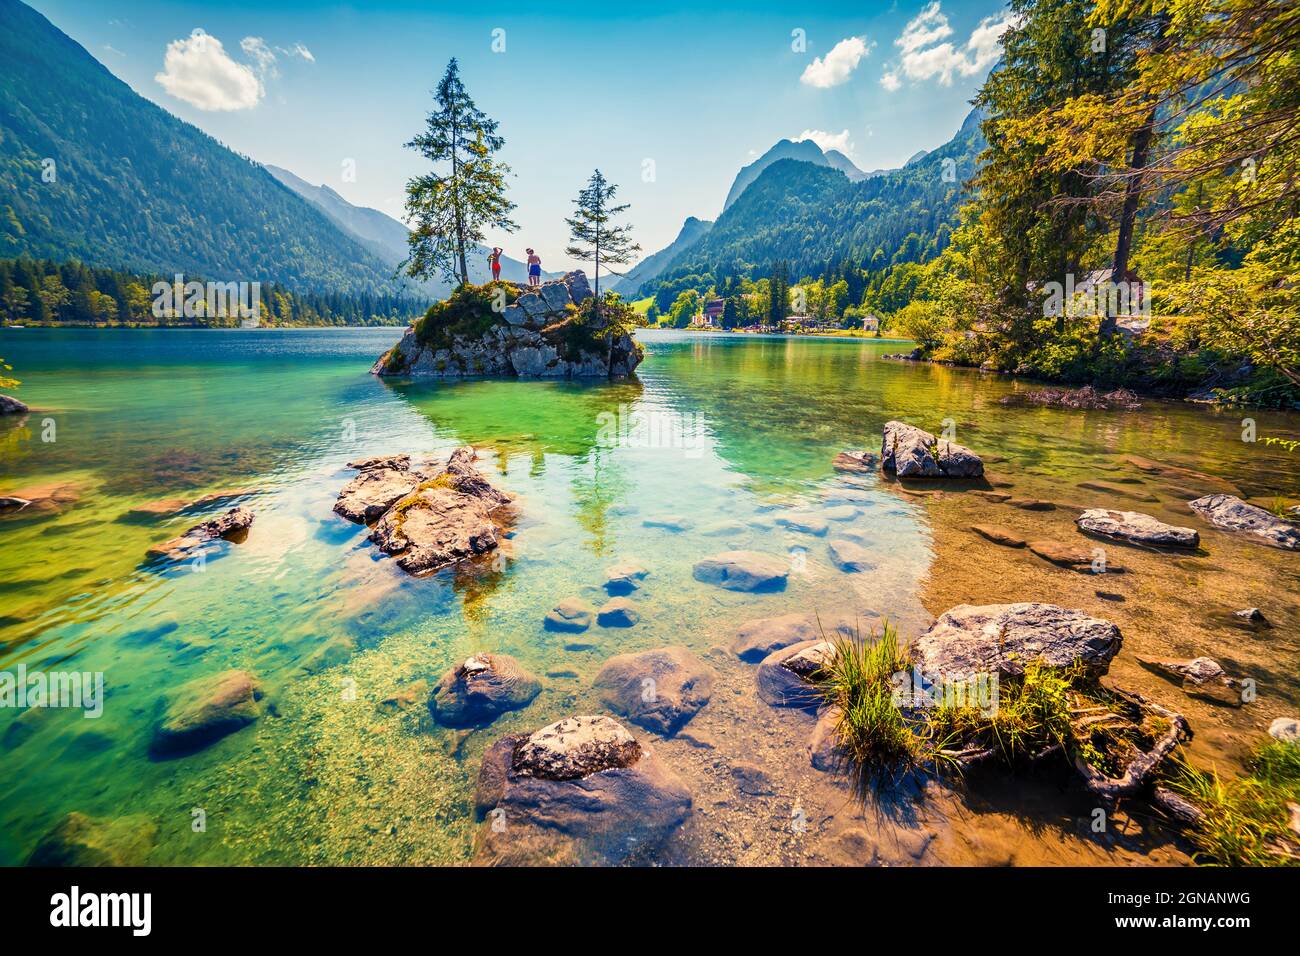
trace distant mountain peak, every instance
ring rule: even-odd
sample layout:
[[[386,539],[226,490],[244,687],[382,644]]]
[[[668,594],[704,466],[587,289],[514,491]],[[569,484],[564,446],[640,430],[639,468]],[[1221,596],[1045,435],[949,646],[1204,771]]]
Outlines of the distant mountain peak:
[[[740,170],[733,183],[724,202],[723,211],[729,208],[752,182],[769,166],[782,159],[792,159],[811,163],[821,166],[828,166],[832,165],[817,144],[811,140],[794,141],[787,139],[781,139],[757,159]]]

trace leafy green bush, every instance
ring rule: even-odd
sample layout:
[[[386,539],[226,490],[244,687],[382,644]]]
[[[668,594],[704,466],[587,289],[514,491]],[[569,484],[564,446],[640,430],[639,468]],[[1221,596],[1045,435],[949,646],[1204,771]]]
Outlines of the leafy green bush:
[[[475,339],[484,334],[492,325],[505,322],[504,309],[519,297],[519,288],[508,282],[490,282],[482,285],[464,284],[455,289],[448,298],[431,306],[424,316],[415,323],[416,338],[421,345],[434,349],[449,348],[455,338]]]

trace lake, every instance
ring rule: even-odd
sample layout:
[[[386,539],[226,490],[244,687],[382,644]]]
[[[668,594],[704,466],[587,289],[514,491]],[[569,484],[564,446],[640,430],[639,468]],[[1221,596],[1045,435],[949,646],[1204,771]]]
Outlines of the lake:
[[[953,605],[1044,599],[1115,621],[1126,641],[1110,672],[1117,683],[1179,708],[1193,724],[1192,757],[1231,773],[1273,718],[1300,711],[1300,563],[1295,556],[1214,531],[1184,506],[1199,480],[1228,481],[1258,505],[1298,493],[1300,453],[1242,438],[1247,417],[1258,435],[1300,440],[1300,415],[1277,411],[1210,408],[1148,400],[1139,411],[1078,411],[1001,403],[1027,383],[979,372],[884,359],[897,342],[641,331],[646,357],[634,382],[382,382],[367,371],[400,329],[197,331],[0,329],[0,355],[13,366],[32,414],[0,425],[0,494],[57,489],[46,512],[0,519],[0,669],[102,673],[107,696],[98,719],[74,710],[0,711],[0,863],[18,864],[65,813],[140,818],[157,830],[146,859],[157,864],[428,864],[468,862],[474,842],[473,788],[483,751],[500,735],[603,709],[590,683],[608,656],[670,644],[687,645],[717,673],[711,701],[691,722],[692,740],[646,738],[693,792],[695,812],[670,841],[639,862],[698,864],[1187,864],[1185,847],[1139,814],[1099,835],[1090,831],[1092,801],[1047,771],[1014,778],[986,771],[965,781],[919,779],[862,802],[807,762],[811,715],[767,707],[753,693],[754,669],[728,649],[744,621],[798,611],[854,614],[867,630],[888,618],[908,638]],[[366,531],[330,511],[352,459],[402,452],[443,456],[464,443],[477,447],[483,473],[517,497],[515,533],[497,559],[426,577],[410,578],[366,541]],[[841,449],[878,449],[882,423],[893,418],[941,431],[989,458],[993,487],[1058,506],[1030,512],[969,492],[908,490],[874,476],[840,475],[830,465]],[[1113,545],[1127,574],[1081,575],[971,534],[972,523],[1004,523],[1023,535],[1075,540],[1074,507],[1125,506],[1201,531],[1202,550],[1182,557]],[[189,679],[229,668],[250,669],[265,682],[272,709],[255,723],[190,756],[155,760],[147,749],[160,695]],[[434,724],[418,690],[476,651],[508,652],[541,679],[533,704],[473,733]],[[257,518],[245,542],[221,546],[201,567],[160,568],[144,561],[147,548],[228,505],[149,521],[126,513],[148,501],[240,490]],[[634,559],[647,568],[637,625],[560,635],[543,629],[543,615],[568,595],[601,604],[606,567]],[[1258,684],[1258,700],[1239,708],[1194,699],[1137,663],[1137,657],[1211,657]],[[694,562],[731,547],[762,551],[792,562],[787,589],[766,595],[725,591],[693,579]],[[827,557],[827,538],[782,525],[783,515],[837,509],[836,532],[868,549],[872,567],[846,574]],[[1178,481],[1137,468],[1133,455],[1202,475]],[[1246,627],[1231,611],[1259,606],[1273,627]],[[736,764],[762,770],[759,787]],[[1111,492],[1078,487],[1101,480]]]

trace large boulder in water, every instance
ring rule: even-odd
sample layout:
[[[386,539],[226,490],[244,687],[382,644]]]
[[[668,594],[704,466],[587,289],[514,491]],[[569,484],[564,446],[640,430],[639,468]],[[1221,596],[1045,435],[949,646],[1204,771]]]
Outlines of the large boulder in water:
[[[476,864],[576,863],[581,864],[618,864],[641,849],[656,847],[687,819],[692,807],[692,796],[678,777],[661,764],[651,749],[635,739],[619,722],[607,716],[576,716],[562,720],[529,734],[510,735],[495,742],[484,755],[476,791],[476,811],[487,818],[476,842]]]
[[[430,710],[436,720],[445,726],[458,727],[482,726],[490,723],[501,713],[526,707],[540,692],[540,682],[510,655],[479,652],[445,674],[431,696],[429,703]]]
[[[360,472],[343,487],[333,507],[334,512],[356,523],[367,523],[377,520],[399,500],[413,492],[420,483],[429,477],[419,470],[410,469],[410,455],[401,454],[364,459],[349,463],[348,467]]]
[[[155,756],[179,755],[201,749],[255,721],[262,713],[263,690],[257,678],[247,671],[232,669],[221,673],[195,679],[183,684],[165,696],[161,702],[162,714],[154,730],[150,751]]]
[[[982,459],[968,448],[935,436],[919,428],[897,421],[889,421],[883,426],[881,458],[882,469],[901,478],[971,478],[983,476],[984,471]]]
[[[473,466],[475,455],[473,447],[463,446],[453,452],[444,471],[435,478],[421,482],[410,494],[398,500],[375,524],[369,538],[385,553],[397,556],[398,566],[412,574],[432,572],[497,548],[504,518],[501,508],[509,502],[509,496],[493,487]]]
[[[1111,622],[1050,604],[1028,602],[979,606],[961,605],[948,610],[912,644],[912,657],[918,669],[928,680],[955,681],[981,674],[1021,675],[1027,662],[1038,659],[1053,667],[1064,668],[1079,660],[1096,675],[1104,674],[1123,641],[1119,628]]]
[[[1081,532],[1128,541],[1135,544],[1155,547],[1196,548],[1199,544],[1199,535],[1194,529],[1166,524],[1151,516],[1136,512],[1105,509],[1087,509],[1075,521]]]
[[[727,551],[699,561],[694,565],[693,574],[696,580],[736,591],[776,591],[785,587],[789,571],[788,563],[774,556],[752,551]]]
[[[1244,535],[1249,538],[1271,546],[1287,550],[1300,550],[1300,527],[1276,516],[1265,510],[1247,503],[1235,496],[1226,494],[1210,494],[1189,502],[1189,508],[1219,528]]]
[[[141,866],[154,845],[158,827],[146,817],[137,815],[115,818],[97,818],[75,811],[69,813],[41,839],[27,861],[29,867],[116,867]]]
[[[483,375],[584,378],[630,376],[642,359],[642,350],[626,332],[608,332],[609,320],[585,315],[574,308],[593,296],[584,272],[576,271],[533,288],[503,281],[490,287],[472,288],[465,295],[438,306],[408,329],[399,342],[376,362],[371,371],[380,376],[451,378]],[[496,310],[496,291],[504,293],[504,308]]]
[[[710,701],[715,674],[696,655],[683,646],[670,646],[611,657],[597,675],[593,686],[601,693],[601,701],[613,711],[650,730],[665,736],[671,736]]]

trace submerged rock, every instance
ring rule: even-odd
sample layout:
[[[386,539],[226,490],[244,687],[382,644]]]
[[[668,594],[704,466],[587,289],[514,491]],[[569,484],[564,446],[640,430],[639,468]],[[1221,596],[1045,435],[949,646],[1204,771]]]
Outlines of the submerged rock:
[[[1157,497],[1138,488],[1127,486],[1123,484],[1098,480],[1089,480],[1077,483],[1077,487],[1082,489],[1142,502],[1153,503],[1160,501]]]
[[[1166,524],[1148,515],[1130,511],[1117,511],[1106,509],[1088,509],[1076,521],[1076,525],[1084,532],[1127,541],[1142,545],[1161,547],[1194,548],[1199,547],[1199,535],[1194,529]]]
[[[934,681],[949,681],[996,672],[1004,676],[1019,676],[1028,661],[1038,659],[1053,667],[1064,668],[1078,660],[1096,675],[1104,674],[1123,641],[1119,628],[1111,622],[1081,612],[1043,603],[1015,603],[979,606],[959,605],[946,612],[912,644],[912,658],[923,675]]]
[[[789,512],[777,516],[775,520],[777,524],[793,531],[819,536],[825,535],[830,527],[824,517],[805,512]]]
[[[544,618],[544,627],[550,631],[577,633],[587,630],[594,620],[595,612],[591,605],[577,597],[569,597],[561,600]]]
[[[982,459],[969,449],[945,439],[939,439],[922,429],[897,421],[889,421],[883,427],[881,458],[882,468],[900,478],[969,478],[983,476],[984,470]]]
[[[853,473],[871,473],[875,471],[876,461],[876,456],[865,450],[856,449],[839,452],[832,463],[832,467],[838,471]]]
[[[1238,533],[1271,546],[1287,550],[1300,550],[1300,527],[1282,519],[1261,508],[1246,503],[1236,496],[1225,494],[1212,494],[1190,501],[1189,508],[1219,528]]]
[[[1006,547],[1019,548],[1025,547],[1026,541],[1020,534],[1007,527],[999,525],[973,525],[971,530],[982,537],[992,542]]]
[[[699,561],[694,565],[693,574],[696,580],[736,591],[773,591],[785,588],[789,571],[787,562],[770,555],[752,551],[727,551]]]
[[[609,864],[622,862],[639,849],[657,846],[688,818],[693,800],[685,785],[619,723],[607,716],[579,716],[564,719],[528,735],[511,735],[495,742],[484,755],[476,792],[476,812],[488,817],[476,842],[476,864],[524,864],[549,863]]]
[[[1103,549],[1099,555],[1095,550],[1086,549],[1053,539],[1040,539],[1027,542],[1027,547],[1032,553],[1055,565],[1084,573],[1121,573],[1125,570],[1119,563],[1111,561]]]
[[[822,697],[815,688],[816,676],[834,661],[835,649],[833,642],[822,640],[810,640],[776,650],[760,663],[756,676],[756,684],[760,699],[772,706],[815,708],[822,702]]]
[[[692,527],[692,521],[680,515],[667,515],[658,517],[645,519],[642,523],[644,527],[665,530],[673,532],[680,532],[688,530]]]
[[[597,610],[597,623],[603,627],[632,627],[638,623],[641,615],[635,603],[626,597],[613,597]]]
[[[82,499],[83,486],[75,482],[57,481],[44,484],[24,487],[5,493],[6,507],[0,508],[0,516],[11,516],[16,520],[24,520],[58,516],[74,506]]]
[[[398,566],[409,573],[416,574],[436,571],[497,548],[501,529],[498,510],[510,501],[509,496],[493,487],[473,466],[475,455],[473,447],[463,446],[453,452],[444,471],[435,478],[419,483],[412,492],[399,500],[376,522],[369,538],[385,553],[396,556]]]
[[[257,678],[248,671],[232,669],[224,672],[189,681],[166,695],[161,702],[162,715],[155,727],[150,749],[155,756],[177,755],[201,749],[255,721],[262,713],[263,690]]]
[[[831,539],[828,545],[828,553],[833,563],[842,571],[848,573],[855,573],[871,570],[874,566],[870,552],[862,546],[852,541],[843,538]]]
[[[238,543],[244,540],[255,518],[254,512],[244,507],[240,506],[231,509],[224,514],[191,527],[181,535],[150,548],[147,555],[151,558],[164,558],[171,561],[183,561],[193,556],[211,542],[220,539]]]
[[[41,839],[27,861],[29,867],[128,867],[141,866],[154,845],[158,830],[157,826],[145,816],[135,815],[116,818],[97,818],[75,811],[69,813]]]
[[[367,523],[377,520],[399,500],[414,491],[428,476],[421,472],[410,468],[410,456],[406,454],[374,457],[348,463],[348,467],[356,470],[360,473],[349,481],[340,492],[333,508],[334,512],[356,523]]]
[[[20,400],[11,396],[0,394],[0,415],[21,414],[27,414],[30,410],[28,406]]]
[[[631,375],[642,359],[642,350],[627,333],[616,333],[609,342],[608,321],[598,325],[593,318],[583,324],[573,308],[592,296],[585,274],[576,270],[533,289],[509,283],[498,283],[502,290],[518,297],[501,311],[466,324],[469,331],[431,329],[423,333],[425,318],[408,328],[398,343],[373,365],[372,374],[386,376],[449,378],[482,375],[526,377],[625,377]]]
[[[0,496],[0,516],[14,514],[29,506],[32,501],[20,497],[8,495]]]
[[[615,712],[648,729],[664,736],[671,736],[710,701],[715,674],[695,655],[684,646],[670,646],[610,658],[597,675],[593,686],[601,693],[601,701]]]
[[[1206,656],[1188,660],[1166,659],[1156,659],[1138,656],[1137,661],[1145,667],[1160,674],[1180,681],[1185,680],[1195,684],[1203,684],[1222,678],[1225,673],[1221,665],[1216,661]]]
[[[541,686],[537,679],[523,668],[515,658],[506,654],[478,653],[445,674],[431,696],[429,702],[430,711],[439,723],[453,727],[481,726],[490,723],[501,713],[526,707],[540,692]]]
[[[751,663],[758,663],[773,652],[798,643],[814,642],[841,637],[854,638],[859,630],[856,620],[844,615],[818,616],[812,613],[799,612],[750,621],[741,626],[731,646],[732,651],[741,659]]]
[[[606,571],[606,580],[603,587],[612,595],[624,595],[640,588],[642,582],[649,574],[649,570],[633,560],[610,567]]]

